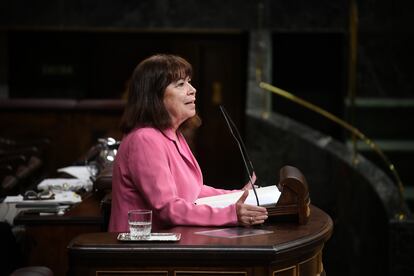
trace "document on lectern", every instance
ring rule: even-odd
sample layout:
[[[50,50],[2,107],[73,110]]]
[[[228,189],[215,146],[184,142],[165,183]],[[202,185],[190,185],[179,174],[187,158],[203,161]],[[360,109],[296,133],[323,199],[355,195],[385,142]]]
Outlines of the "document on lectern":
[[[211,207],[222,208],[226,207],[237,202],[237,201],[242,195],[244,191],[235,192],[213,196],[200,198],[195,201],[195,204],[200,205],[205,204],[211,206]],[[276,185],[266,187],[256,188],[257,195],[259,200],[260,206],[264,206],[275,205],[278,201],[281,193]],[[255,196],[253,191],[249,189],[249,194],[246,200],[244,204],[257,205]]]
[[[251,236],[274,233],[272,231],[261,229],[250,228],[240,227],[233,227],[231,228],[215,229],[211,230],[195,232],[195,234],[204,235],[213,237],[228,238],[232,239],[233,238],[238,238]]]

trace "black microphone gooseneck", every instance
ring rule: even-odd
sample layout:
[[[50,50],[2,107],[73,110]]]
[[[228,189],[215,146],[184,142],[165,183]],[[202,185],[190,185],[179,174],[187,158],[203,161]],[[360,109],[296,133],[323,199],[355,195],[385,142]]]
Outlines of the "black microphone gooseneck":
[[[260,205],[257,193],[255,187],[253,183],[252,176],[254,172],[254,169],[251,160],[250,160],[242,139],[235,124],[230,117],[225,109],[222,105],[220,105],[220,109],[222,113],[230,132],[235,140],[237,144],[243,160],[245,168],[249,177],[249,181],[251,185],[256,199],[257,205],[258,206]],[[248,166],[248,162],[252,170],[251,174],[250,170]]]

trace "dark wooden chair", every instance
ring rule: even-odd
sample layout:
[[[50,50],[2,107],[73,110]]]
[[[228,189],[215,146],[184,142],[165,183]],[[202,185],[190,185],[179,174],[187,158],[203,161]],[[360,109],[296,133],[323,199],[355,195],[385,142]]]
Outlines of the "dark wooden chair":
[[[52,276],[54,275],[52,271],[47,267],[43,266],[28,266],[30,267],[25,267],[17,269],[10,274],[10,276]]]
[[[43,173],[42,168],[44,163],[43,160],[43,153],[50,142],[46,139],[22,140],[13,140],[2,137],[0,137],[0,197],[11,195],[16,195],[23,192],[28,189],[32,189]]]

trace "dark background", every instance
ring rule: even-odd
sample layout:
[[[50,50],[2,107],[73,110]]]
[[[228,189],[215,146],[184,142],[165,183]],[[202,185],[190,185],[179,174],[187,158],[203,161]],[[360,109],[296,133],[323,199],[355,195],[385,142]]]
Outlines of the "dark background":
[[[0,101],[39,99],[74,100],[74,107],[86,100],[118,100],[123,98],[127,81],[133,69],[140,60],[154,53],[165,52],[181,55],[193,64],[195,72],[193,81],[198,91],[198,109],[204,125],[195,133],[191,134],[191,143],[202,168],[206,183],[225,188],[238,188],[246,180],[238,151],[219,114],[218,104],[224,104],[245,136],[245,111],[252,99],[248,90],[249,72],[254,71],[256,65],[248,61],[255,45],[250,39],[253,33],[264,32],[270,37],[271,45],[264,45],[271,53],[267,60],[271,66],[269,81],[279,87],[322,107],[340,118],[349,121],[380,145],[397,169],[406,188],[405,195],[408,203],[412,204],[414,196],[414,178],[411,172],[414,159],[414,72],[413,68],[414,30],[414,2],[407,0],[398,1],[370,0],[363,1],[327,0],[314,1],[298,0],[273,1],[269,0],[229,0],[195,1],[187,0],[97,1],[45,0],[41,1],[3,0],[0,4]],[[108,135],[121,139],[117,126],[122,110],[77,108],[72,107],[64,109],[55,106],[44,109],[22,107],[2,109],[0,116],[0,135],[16,138],[39,137],[45,136],[52,139],[54,152],[50,158],[50,169],[61,167],[78,158],[100,137]],[[273,94],[271,109],[286,115],[346,143],[350,143],[349,133],[319,116]],[[354,3],[357,7],[356,92],[356,105],[352,109],[349,104],[350,54],[350,12]],[[358,149],[389,174],[388,167],[361,143]],[[309,156],[309,164],[314,160]]]

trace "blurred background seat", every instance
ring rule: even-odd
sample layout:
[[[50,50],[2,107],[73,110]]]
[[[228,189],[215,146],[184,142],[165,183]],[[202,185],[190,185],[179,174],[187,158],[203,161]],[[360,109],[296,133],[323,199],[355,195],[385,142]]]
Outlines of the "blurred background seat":
[[[50,142],[48,139],[18,140],[14,140],[0,137],[0,198],[10,195],[15,195],[20,194],[29,189],[33,188],[44,173],[43,168],[44,161],[43,158],[43,154]]]
[[[20,268],[12,272],[11,276],[52,276],[54,275],[52,271],[47,267],[41,266],[28,266],[30,267],[26,267]]]

